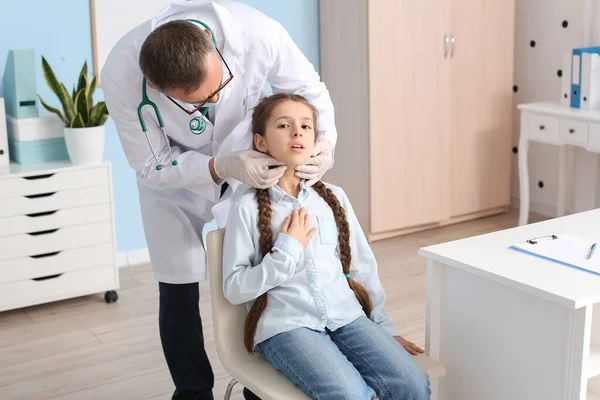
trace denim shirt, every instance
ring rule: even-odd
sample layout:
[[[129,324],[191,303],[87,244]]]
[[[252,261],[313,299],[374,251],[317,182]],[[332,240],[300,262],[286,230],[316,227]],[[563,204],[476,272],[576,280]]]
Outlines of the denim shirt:
[[[255,197],[256,189],[250,189],[237,196],[230,210],[224,236],[223,285],[224,296],[233,304],[246,304],[248,311],[256,298],[267,292],[267,306],[258,323],[254,339],[255,346],[274,335],[300,327],[321,331],[326,328],[333,331],[353,321],[364,313],[345,277],[339,255],[338,234],[333,212],[327,203],[313,188],[304,186],[303,181],[297,199],[287,194],[277,185],[269,189],[272,213],[271,220],[274,244],[272,252],[263,257],[260,252],[258,222],[258,205]],[[365,287],[370,295],[372,306],[371,319],[392,335],[399,335],[384,307],[385,293],[378,276],[375,258],[346,195],[341,188],[327,184],[344,208],[349,225],[352,262],[350,271],[352,278]],[[297,240],[280,232],[285,217],[290,216],[294,207],[299,209],[304,207],[310,216],[310,229],[316,226],[318,230],[304,249]]]

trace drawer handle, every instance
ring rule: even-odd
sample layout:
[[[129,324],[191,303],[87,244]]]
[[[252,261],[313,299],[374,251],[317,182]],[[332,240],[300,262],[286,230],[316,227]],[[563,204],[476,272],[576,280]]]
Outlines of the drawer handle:
[[[44,193],[42,194],[31,195],[23,196],[30,199],[33,199],[45,197],[49,197],[55,194],[57,192],[52,192],[48,193]]]
[[[54,214],[59,211],[57,210],[54,211],[42,212],[38,213],[28,214],[25,215],[28,217],[33,218],[47,216]]]
[[[30,256],[30,258],[32,258],[36,259],[50,257],[55,256],[61,253],[61,251],[57,251],[57,252],[48,253],[35,255]]]
[[[47,174],[31,176],[23,177],[23,178],[27,180],[31,180],[44,179],[52,177],[54,175],[52,172],[51,174]]]
[[[575,131],[575,129],[571,128],[569,131],[569,133],[573,134]]]
[[[32,236],[37,236],[41,235],[50,234],[55,232],[59,230],[58,228],[56,229],[49,230],[43,231],[33,232],[27,233]]]
[[[32,280],[37,281],[41,281],[45,280],[52,279],[59,277],[63,274],[62,273],[60,274],[50,275],[48,276],[36,278],[32,278]]]
[[[542,130],[546,129],[545,128],[545,126],[544,125],[540,125],[539,129]]]

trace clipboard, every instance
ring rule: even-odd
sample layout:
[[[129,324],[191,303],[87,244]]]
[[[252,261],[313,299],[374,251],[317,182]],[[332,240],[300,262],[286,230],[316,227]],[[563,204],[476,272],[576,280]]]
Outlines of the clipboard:
[[[562,234],[560,235],[551,235],[530,239],[524,242],[510,246],[509,249],[552,262],[560,264],[564,266],[600,276],[600,252],[596,253],[591,259],[587,259],[591,247],[596,241],[569,234]]]

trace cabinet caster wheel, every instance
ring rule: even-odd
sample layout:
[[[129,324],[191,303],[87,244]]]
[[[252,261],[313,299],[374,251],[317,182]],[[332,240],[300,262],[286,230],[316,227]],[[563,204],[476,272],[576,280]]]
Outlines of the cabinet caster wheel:
[[[118,295],[116,291],[107,291],[105,294],[104,298],[106,303],[112,303],[117,301],[118,299]]]

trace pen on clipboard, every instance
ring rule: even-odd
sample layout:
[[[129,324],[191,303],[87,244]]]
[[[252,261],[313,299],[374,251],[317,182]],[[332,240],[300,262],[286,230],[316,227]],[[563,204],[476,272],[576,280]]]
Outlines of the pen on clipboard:
[[[597,245],[595,242],[591,247],[588,254],[587,258],[589,261],[592,257],[594,253],[597,246]]]

